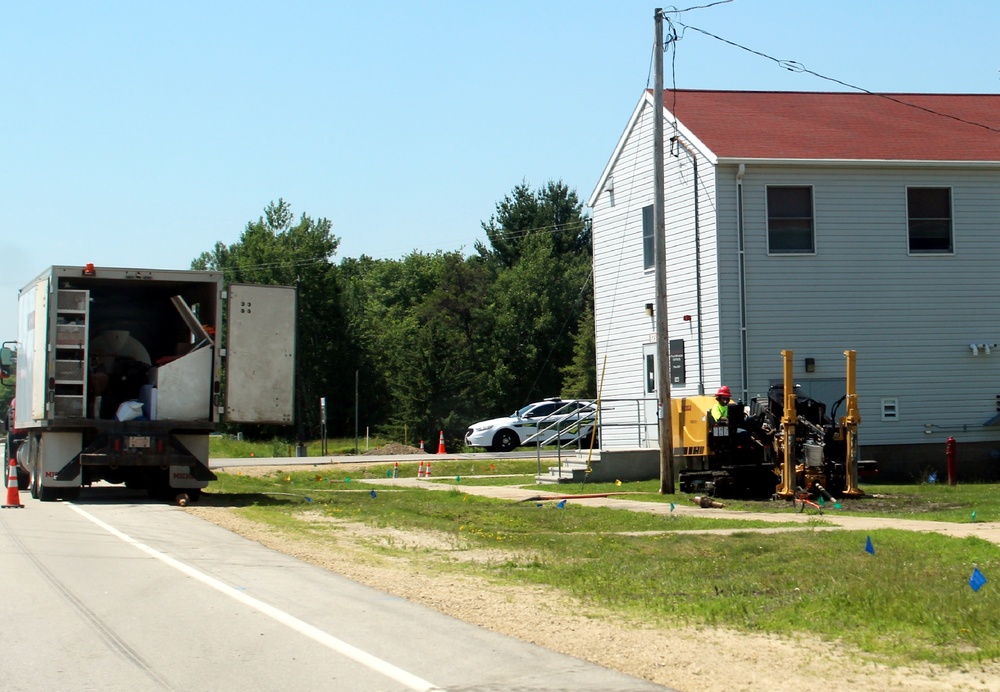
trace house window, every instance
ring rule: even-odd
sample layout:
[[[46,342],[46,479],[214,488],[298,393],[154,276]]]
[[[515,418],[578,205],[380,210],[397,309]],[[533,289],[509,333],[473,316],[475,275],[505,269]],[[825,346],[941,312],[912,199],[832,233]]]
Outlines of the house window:
[[[654,207],[651,205],[643,208],[642,212],[643,234],[643,269],[651,269],[654,265],[654,216],[653,211]]]
[[[773,254],[814,253],[814,229],[812,188],[808,186],[785,187],[769,186],[767,190],[768,252]]]
[[[907,194],[909,249],[910,253],[953,253],[952,234],[951,188],[934,188],[908,187]]]
[[[881,421],[894,421],[898,420],[898,398],[883,398],[881,401]]]

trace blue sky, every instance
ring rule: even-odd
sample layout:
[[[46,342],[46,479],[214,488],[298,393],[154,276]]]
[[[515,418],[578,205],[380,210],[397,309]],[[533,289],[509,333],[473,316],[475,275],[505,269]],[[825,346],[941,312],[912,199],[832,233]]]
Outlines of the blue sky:
[[[181,269],[219,240],[230,245],[269,202],[283,197],[297,214],[329,218],[341,243],[337,257],[401,257],[411,251],[471,250],[497,201],[524,179],[534,187],[559,178],[587,199],[650,76],[654,3],[631,0],[536,0],[408,2],[116,1],[0,0],[0,137],[2,213],[0,217],[0,337],[14,339],[17,291],[50,264],[80,264]],[[814,71],[873,91],[996,93],[1000,88],[999,3],[989,0],[959,0],[948,5],[920,0],[844,0],[834,3],[776,0],[736,0],[670,17],[774,57],[797,61]],[[676,46],[675,71],[677,87],[746,90],[843,90],[688,29]],[[712,0],[694,0],[674,8],[711,4]]]

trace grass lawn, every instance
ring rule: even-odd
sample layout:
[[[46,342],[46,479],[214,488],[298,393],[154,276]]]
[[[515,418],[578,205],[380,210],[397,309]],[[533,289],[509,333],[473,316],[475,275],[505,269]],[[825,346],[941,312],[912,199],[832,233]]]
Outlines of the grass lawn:
[[[930,521],[984,522],[1000,519],[1000,487],[993,485],[862,486],[867,498],[846,501],[795,531],[763,534],[753,529],[780,525],[793,508],[787,502],[728,502],[726,508],[774,513],[774,521],[746,521],[586,507],[577,503],[499,501],[464,493],[463,486],[482,483],[534,486],[535,460],[453,460],[433,463],[436,482],[453,486],[447,490],[386,488],[367,481],[393,474],[393,465],[380,463],[346,469],[330,467],[259,477],[224,472],[206,491],[206,502],[231,506],[252,519],[276,526],[290,537],[337,541],[336,522],[316,522],[303,517],[305,511],[368,525],[374,533],[387,528],[433,533],[450,540],[456,551],[500,547],[503,558],[487,561],[457,561],[442,554],[436,568],[469,572],[495,581],[549,585],[633,619],[668,626],[672,623],[698,624],[788,635],[803,631],[855,645],[883,661],[898,663],[929,661],[951,665],[1000,658],[1000,546],[977,538],[956,539],[935,534],[886,529],[868,532],[819,530],[831,513],[924,519]],[[659,482],[545,485],[564,494],[618,492],[633,500],[691,504],[688,495],[659,496]],[[977,592],[968,584],[975,567],[990,580]],[[698,533],[709,528],[747,529],[727,535]],[[416,476],[416,464],[400,465],[400,475]],[[869,537],[875,554],[865,550]]]

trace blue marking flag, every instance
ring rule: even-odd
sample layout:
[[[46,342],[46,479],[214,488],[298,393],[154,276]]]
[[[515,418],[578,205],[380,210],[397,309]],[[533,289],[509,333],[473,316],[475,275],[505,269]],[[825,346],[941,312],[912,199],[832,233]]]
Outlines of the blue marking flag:
[[[374,499],[377,495],[376,496],[376,492],[373,488],[370,493],[370,497]]]
[[[937,478],[937,476],[936,472],[931,472],[928,477],[928,483],[932,484],[936,482]]]
[[[307,503],[308,501],[309,503],[313,502],[312,498],[307,496],[303,499],[305,499]]]
[[[981,587],[986,584],[987,580],[978,568],[974,568],[973,572],[969,580],[969,584],[973,591],[978,592]]]
[[[865,551],[870,554],[874,556],[875,552],[870,536],[868,536],[865,549]]]
[[[557,505],[558,508],[564,508],[566,504],[566,500],[561,500]]]

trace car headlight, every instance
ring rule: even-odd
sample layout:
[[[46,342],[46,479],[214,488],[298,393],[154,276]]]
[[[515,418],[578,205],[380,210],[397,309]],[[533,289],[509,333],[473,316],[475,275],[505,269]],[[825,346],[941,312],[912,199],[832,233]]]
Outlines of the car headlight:
[[[490,430],[495,426],[492,424],[482,425],[474,426],[473,429],[474,431],[481,432]]]

